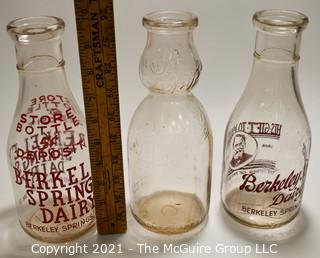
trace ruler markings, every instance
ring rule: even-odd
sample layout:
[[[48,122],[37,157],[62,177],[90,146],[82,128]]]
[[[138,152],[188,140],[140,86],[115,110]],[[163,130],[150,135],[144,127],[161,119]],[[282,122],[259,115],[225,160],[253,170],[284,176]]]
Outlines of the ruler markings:
[[[113,4],[111,0],[75,0],[75,4],[81,67],[87,122],[91,164],[92,165],[94,192],[96,204],[97,222],[98,231],[102,234],[107,233],[117,233],[126,231],[126,221],[122,158],[121,141],[120,118],[117,82],[116,56],[113,14]]]

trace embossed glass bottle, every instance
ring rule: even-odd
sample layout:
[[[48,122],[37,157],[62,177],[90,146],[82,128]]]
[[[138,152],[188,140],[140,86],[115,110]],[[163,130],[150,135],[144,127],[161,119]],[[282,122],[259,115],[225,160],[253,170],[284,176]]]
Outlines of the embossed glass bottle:
[[[277,227],[290,221],[297,215],[301,204],[303,190],[308,163],[311,141],[311,133],[299,92],[297,77],[301,33],[308,23],[308,18],[303,14],[294,11],[278,10],[265,10],[256,13],[252,18],[257,31],[253,68],[248,84],[232,114],[226,129],[225,137],[221,195],[225,210],[233,217],[243,223],[253,227],[270,228]]]
[[[61,19],[54,17],[30,17],[14,20],[8,24],[7,30],[15,44],[17,59],[17,69],[19,74],[20,88],[16,109],[8,141],[8,158],[15,195],[18,217],[21,225],[25,232],[37,239],[48,242],[64,242],[75,238],[84,233],[93,226],[95,222],[90,165],[87,147],[85,120],[69,88],[65,75],[61,44],[61,36],[64,30],[64,23]]]
[[[198,23],[197,17],[190,13],[184,12],[163,11],[148,14],[143,19],[143,25],[148,31],[147,43],[140,61],[140,74],[142,82],[150,92],[136,110],[131,122],[128,138],[128,151],[131,200],[131,206],[132,212],[138,222],[151,231],[166,234],[172,234],[183,233],[195,228],[199,229],[206,217],[209,209],[212,153],[212,135],[208,119],[202,106],[191,91],[198,80],[201,70],[201,62],[193,43],[193,31]]]

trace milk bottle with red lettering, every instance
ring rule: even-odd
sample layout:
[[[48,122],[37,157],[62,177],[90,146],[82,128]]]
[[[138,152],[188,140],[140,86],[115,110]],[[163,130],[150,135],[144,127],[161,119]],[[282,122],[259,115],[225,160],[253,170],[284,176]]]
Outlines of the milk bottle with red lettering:
[[[224,208],[232,217],[244,224],[255,227],[266,228],[277,227],[289,222],[298,214],[301,204],[309,157],[311,138],[310,129],[300,96],[297,78],[301,33],[308,23],[308,18],[303,14],[294,11],[278,10],[265,10],[256,13],[253,18],[257,33],[253,67],[247,86],[241,97],[230,118],[225,132],[224,155],[222,178],[221,197]]]
[[[18,219],[25,232],[37,239],[48,242],[64,242],[75,238],[87,232],[95,223],[94,205],[92,189],[92,180],[89,159],[85,120],[69,88],[65,75],[61,44],[61,38],[64,28],[64,23],[61,19],[54,17],[34,17],[14,20],[8,24],[7,29],[10,36],[14,41],[17,55],[17,69],[19,74],[20,90],[15,113],[8,141],[8,159],[14,190]]]

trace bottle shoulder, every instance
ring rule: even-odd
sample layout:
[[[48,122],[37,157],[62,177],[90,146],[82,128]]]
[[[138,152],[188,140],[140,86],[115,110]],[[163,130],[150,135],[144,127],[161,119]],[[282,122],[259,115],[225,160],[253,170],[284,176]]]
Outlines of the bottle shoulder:
[[[281,94],[276,90],[266,89],[262,92],[256,92],[248,85],[239,99],[229,119],[229,123],[237,121],[246,120],[250,120],[254,121],[257,120],[261,120],[279,122],[295,124],[299,124],[303,126],[309,127],[308,119],[303,106],[300,96],[296,96],[295,92],[290,92]]]
[[[182,116],[188,118],[200,116],[204,116],[207,120],[207,115],[205,109],[196,97],[192,94],[175,95],[165,94],[148,94],[141,102],[135,111],[133,118],[141,117],[147,119],[171,119],[176,117],[182,120]]]
[[[129,131],[129,136],[138,132],[138,131],[146,133],[160,133],[160,131],[172,134],[192,134],[193,132],[207,130],[211,134],[211,128],[209,120],[203,107],[196,97],[191,94],[180,96],[161,95],[157,94],[157,95],[150,94],[145,97],[136,110],[131,121]]]

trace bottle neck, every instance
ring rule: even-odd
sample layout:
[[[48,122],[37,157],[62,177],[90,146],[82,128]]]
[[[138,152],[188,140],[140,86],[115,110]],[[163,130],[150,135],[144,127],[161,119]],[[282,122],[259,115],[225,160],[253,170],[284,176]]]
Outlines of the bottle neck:
[[[186,46],[191,43],[192,45],[193,43],[193,35],[192,31],[188,30],[184,30],[186,31],[169,32],[165,32],[159,31],[161,32],[152,31],[148,31],[147,38],[147,47],[160,46],[173,47],[178,48],[182,46]]]
[[[251,71],[250,81],[255,81],[254,87],[256,88],[263,87],[264,89],[279,88],[284,88],[285,85],[290,86],[295,86],[294,80],[296,80],[296,76],[298,67],[298,62],[281,62],[277,63],[266,60],[255,56],[253,63],[252,72]]]
[[[254,53],[256,57],[262,60],[273,62],[293,63],[297,62],[300,58],[300,50],[301,34],[299,31],[298,33],[276,34],[269,33],[258,30],[256,36],[255,53]]]
[[[293,89],[296,85],[296,75],[300,58],[299,54],[301,35],[301,33],[295,33],[282,35],[263,32],[258,30],[257,32],[253,66],[249,82],[249,85],[260,88],[262,92],[270,91],[272,88],[276,88],[277,92]]]
[[[33,97],[33,95],[52,95],[57,94],[62,91],[69,90],[64,68],[64,62],[60,37],[52,39],[24,44],[18,41],[15,43],[17,59],[17,67],[19,74],[20,88],[23,97],[29,99]]]
[[[46,40],[32,43],[25,44],[18,41],[15,43],[17,62],[17,69],[25,71],[43,71],[57,68],[63,66],[64,62],[62,50],[62,46],[60,37],[54,38],[50,40]]]

